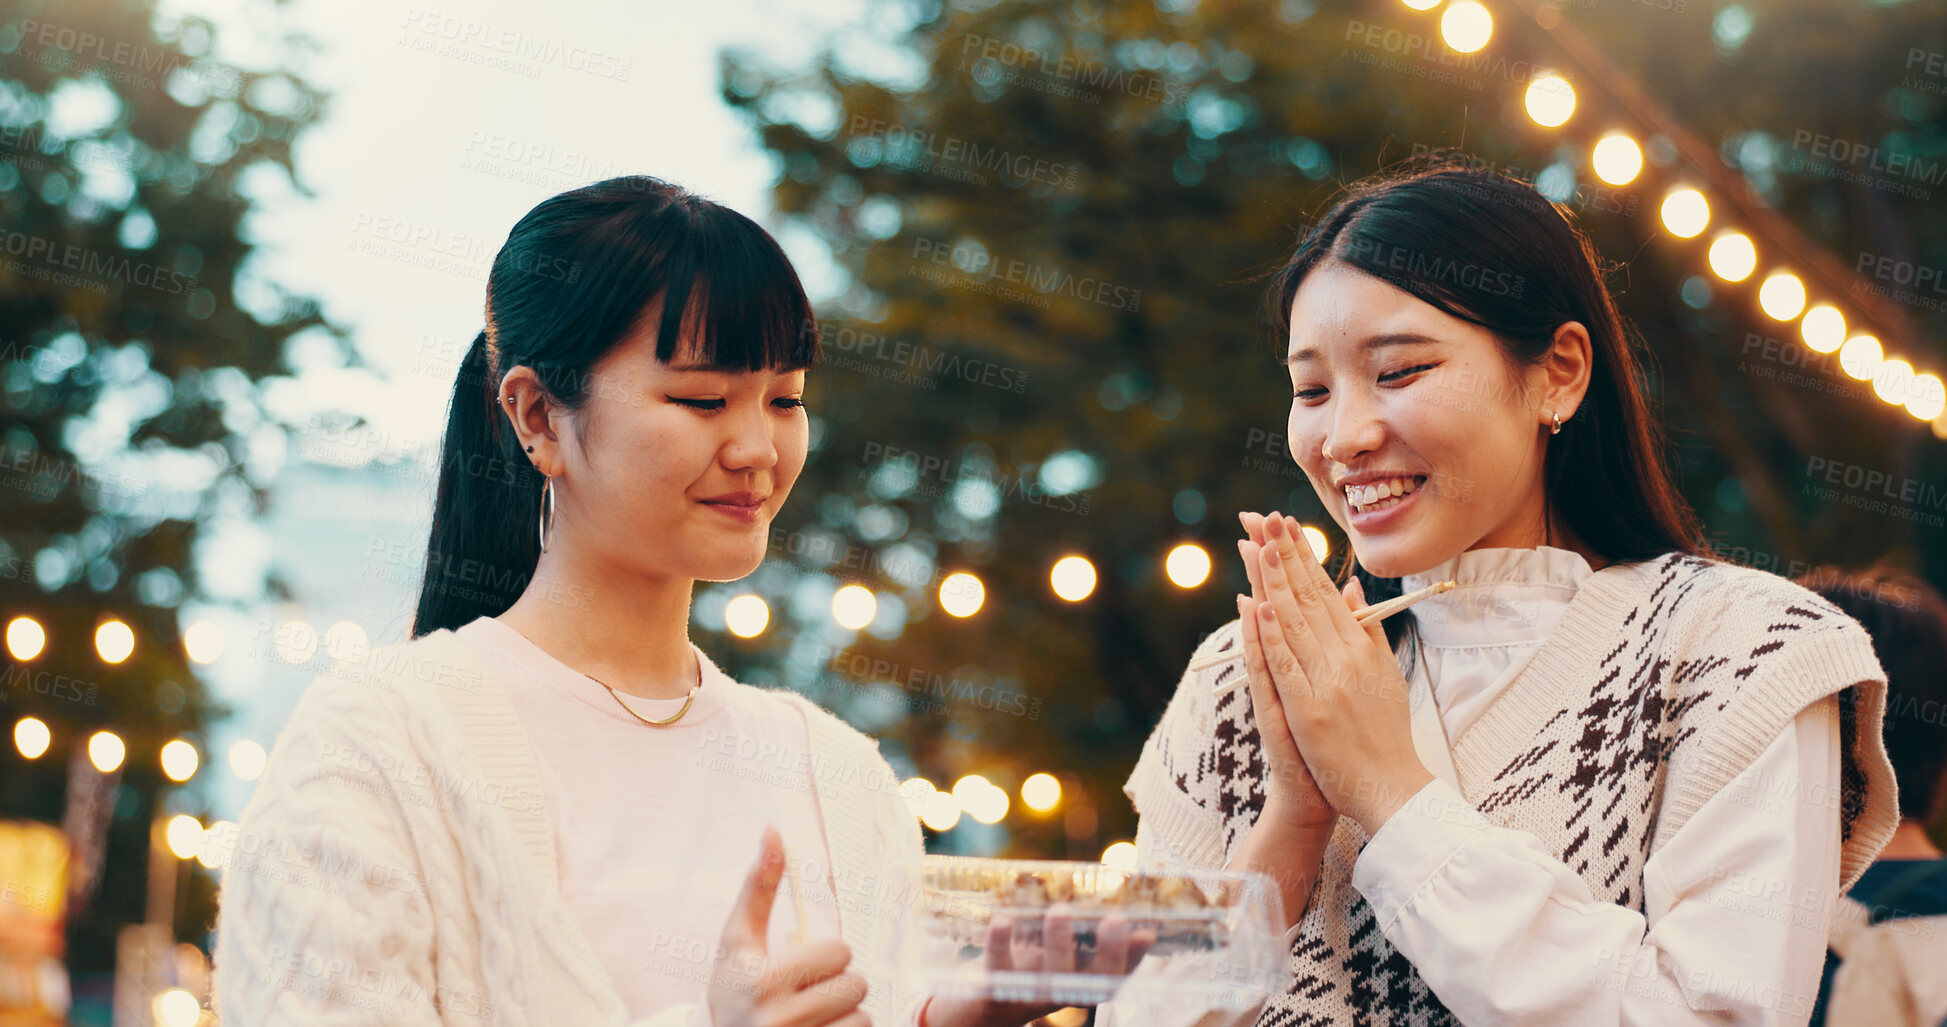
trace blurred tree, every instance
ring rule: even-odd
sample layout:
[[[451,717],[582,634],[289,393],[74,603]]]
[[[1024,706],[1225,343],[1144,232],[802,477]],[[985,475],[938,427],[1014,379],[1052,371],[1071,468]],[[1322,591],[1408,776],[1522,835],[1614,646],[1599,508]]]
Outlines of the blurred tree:
[[[203,594],[194,557],[200,524],[216,516],[255,516],[271,469],[252,447],[261,421],[253,383],[285,368],[286,342],[305,328],[337,341],[314,305],[252,274],[243,226],[259,176],[291,176],[292,141],[320,114],[321,95],[292,73],[242,70],[217,62],[213,27],[199,18],[159,14],[150,0],[0,3],[0,430],[0,615],[33,617],[46,628],[47,650],[29,661],[8,661],[1,695],[8,731],[20,716],[35,715],[53,727],[53,747],[31,763],[8,745],[0,778],[0,814],[61,823],[69,747],[101,728],[116,731],[127,743],[99,892],[69,925],[69,966],[80,973],[113,968],[116,929],[143,919],[150,820],[168,783],[157,764],[161,745],[181,735],[199,743],[206,774],[217,765],[198,731],[226,711],[208,699],[186,660],[177,608]],[[197,866],[180,901],[178,926],[197,941],[214,918],[213,880]],[[134,629],[134,654],[111,666],[93,652],[96,625],[116,617]]]
[[[817,649],[785,675],[872,727],[931,775],[984,771],[1006,785],[1044,768],[1073,773],[1101,823],[1082,813],[1068,850],[1057,821],[1014,831],[1013,853],[1090,857],[1134,826],[1120,786],[1199,638],[1235,615],[1230,593],[1247,588],[1234,549],[1236,510],[1284,509],[1327,529],[1335,563],[1343,541],[1281,443],[1288,391],[1254,277],[1282,259],[1340,184],[1429,149],[1452,147],[1542,187],[1576,213],[1608,258],[1629,263],[1611,283],[1658,360],[1648,384],[1667,406],[1686,491],[1730,556],[1789,575],[1792,561],[1868,559],[1892,547],[1947,580],[1947,531],[1815,498],[1804,492],[1808,456],[1859,464],[1924,481],[1947,481],[1947,447],[1902,410],[1786,380],[1803,350],[1792,327],[1764,319],[1750,286],[1712,284],[1699,242],[1670,238],[1657,220],[1663,189],[1683,176],[1667,142],[1646,136],[1650,167],[1631,187],[1607,188],[1588,176],[1586,147],[1613,126],[1645,134],[1619,103],[1582,81],[1573,120],[1543,130],[1525,116],[1522,95],[1533,72],[1563,58],[1534,20],[1496,3],[1497,33],[1482,53],[1464,58],[1441,45],[1437,17],[1386,0],[921,2],[880,2],[867,22],[828,40],[809,67],[782,69],[726,53],[722,88],[777,160],[776,204],[798,233],[829,249],[844,279],[821,310],[829,360],[811,386],[817,450],[773,547],[813,572],[866,584],[904,603],[913,621],[895,641],[866,634],[836,659]],[[1835,135],[1943,167],[1943,78],[1924,58],[1947,49],[1947,26],[1928,3],[1792,0],[1749,6],[1704,0],[1579,1],[1540,15],[1567,19],[1742,171],[1757,202],[1777,208],[1850,268],[1865,254],[1947,269],[1940,180],[1909,196],[1818,169],[1815,137]],[[943,615],[928,586],[961,568],[985,579],[987,605],[965,622]],[[1217,563],[1212,582],[1184,591],[1164,578],[1163,554],[1180,539],[1201,542]],[[1101,573],[1094,595],[1073,606],[1052,595],[1047,569],[1066,553],[1086,554]],[[1911,307],[1931,350],[1906,353],[1919,368],[1941,370],[1939,302]],[[1028,697],[1038,717],[984,708],[970,685],[990,680]],[[905,691],[923,711],[896,723],[863,708],[861,697]]]

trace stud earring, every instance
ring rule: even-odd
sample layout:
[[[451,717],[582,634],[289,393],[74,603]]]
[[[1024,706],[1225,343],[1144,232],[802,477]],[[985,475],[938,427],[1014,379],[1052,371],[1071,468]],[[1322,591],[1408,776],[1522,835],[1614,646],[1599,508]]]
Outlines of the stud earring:
[[[1553,425],[1551,429],[1551,435],[1559,434],[1562,428],[1562,424],[1560,416],[1558,412],[1551,412],[1553,420]]]

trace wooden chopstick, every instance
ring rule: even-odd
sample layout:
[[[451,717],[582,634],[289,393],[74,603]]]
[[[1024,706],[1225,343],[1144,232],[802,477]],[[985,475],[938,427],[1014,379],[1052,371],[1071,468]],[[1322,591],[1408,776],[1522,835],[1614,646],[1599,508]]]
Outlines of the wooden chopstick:
[[[1357,611],[1355,617],[1361,625],[1373,623],[1386,618],[1422,600],[1449,590],[1456,586],[1456,581],[1448,580],[1421,589],[1374,605]]]

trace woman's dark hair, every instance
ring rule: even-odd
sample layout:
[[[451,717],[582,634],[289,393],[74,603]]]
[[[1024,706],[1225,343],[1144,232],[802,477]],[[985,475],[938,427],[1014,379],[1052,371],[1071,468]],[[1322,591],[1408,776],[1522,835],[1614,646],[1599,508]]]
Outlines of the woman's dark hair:
[[[1549,439],[1542,470],[1545,501],[1575,535],[1609,562],[1639,561],[1674,551],[1708,557],[1710,548],[1698,518],[1680,493],[1663,458],[1664,434],[1638,378],[1647,351],[1626,327],[1603,280],[1602,264],[1592,244],[1565,208],[1546,199],[1529,184],[1464,162],[1450,153],[1437,153],[1353,183],[1314,225],[1276,275],[1269,303],[1282,353],[1297,290],[1311,272],[1334,261],[1384,281],[1453,316],[1491,331],[1510,373],[1535,365],[1548,353],[1558,327],[1572,320],[1586,326],[1593,348],[1591,380],[1585,398],[1561,432]],[[1348,545],[1339,584],[1357,574],[1370,603],[1401,594],[1400,580],[1366,573]],[[1409,610],[1384,622],[1395,648],[1414,623]]]
[[[495,257],[487,284],[484,330],[476,336],[458,371],[442,447],[425,572],[411,632],[413,638],[506,611],[523,592],[539,561],[538,519],[544,479],[525,456],[496,396],[506,371],[520,364],[534,368],[551,402],[579,411],[601,384],[591,368],[638,331],[655,330],[657,359],[671,362],[681,338],[689,338],[710,366],[743,371],[808,369],[819,357],[818,332],[805,291],[783,251],[764,229],[742,214],[650,176],[624,176],[566,191],[541,202],[518,221]],[[660,300],[660,315],[651,326],[646,316]]]
[[[1853,573],[1834,566],[1820,566],[1793,580],[1838,606],[1866,629],[1889,684],[1882,738],[1896,777],[1900,817],[1930,824],[1947,797],[1942,788],[1947,770],[1947,750],[1939,740],[1947,713],[1947,598],[1911,571],[1880,565]]]

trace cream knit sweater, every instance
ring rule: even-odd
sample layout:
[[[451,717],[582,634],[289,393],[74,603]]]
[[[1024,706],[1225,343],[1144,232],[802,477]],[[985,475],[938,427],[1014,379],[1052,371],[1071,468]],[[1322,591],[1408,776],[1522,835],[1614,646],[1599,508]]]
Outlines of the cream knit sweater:
[[[469,646],[444,629],[340,663],[313,680],[276,743],[262,778],[239,822],[222,879],[214,959],[216,1011],[225,1023],[248,1027],[347,1025],[575,1025],[628,1024],[623,1002],[558,893],[553,843],[538,766],[503,686]],[[898,779],[872,741],[807,700],[779,692],[805,713],[817,801],[823,814],[843,938],[871,989],[865,1007],[877,1025],[912,1023],[920,1002],[893,973],[895,930],[911,907],[898,899],[903,874],[924,852],[918,825],[897,793]],[[687,1009],[632,1023],[634,1027],[686,1027]]]

